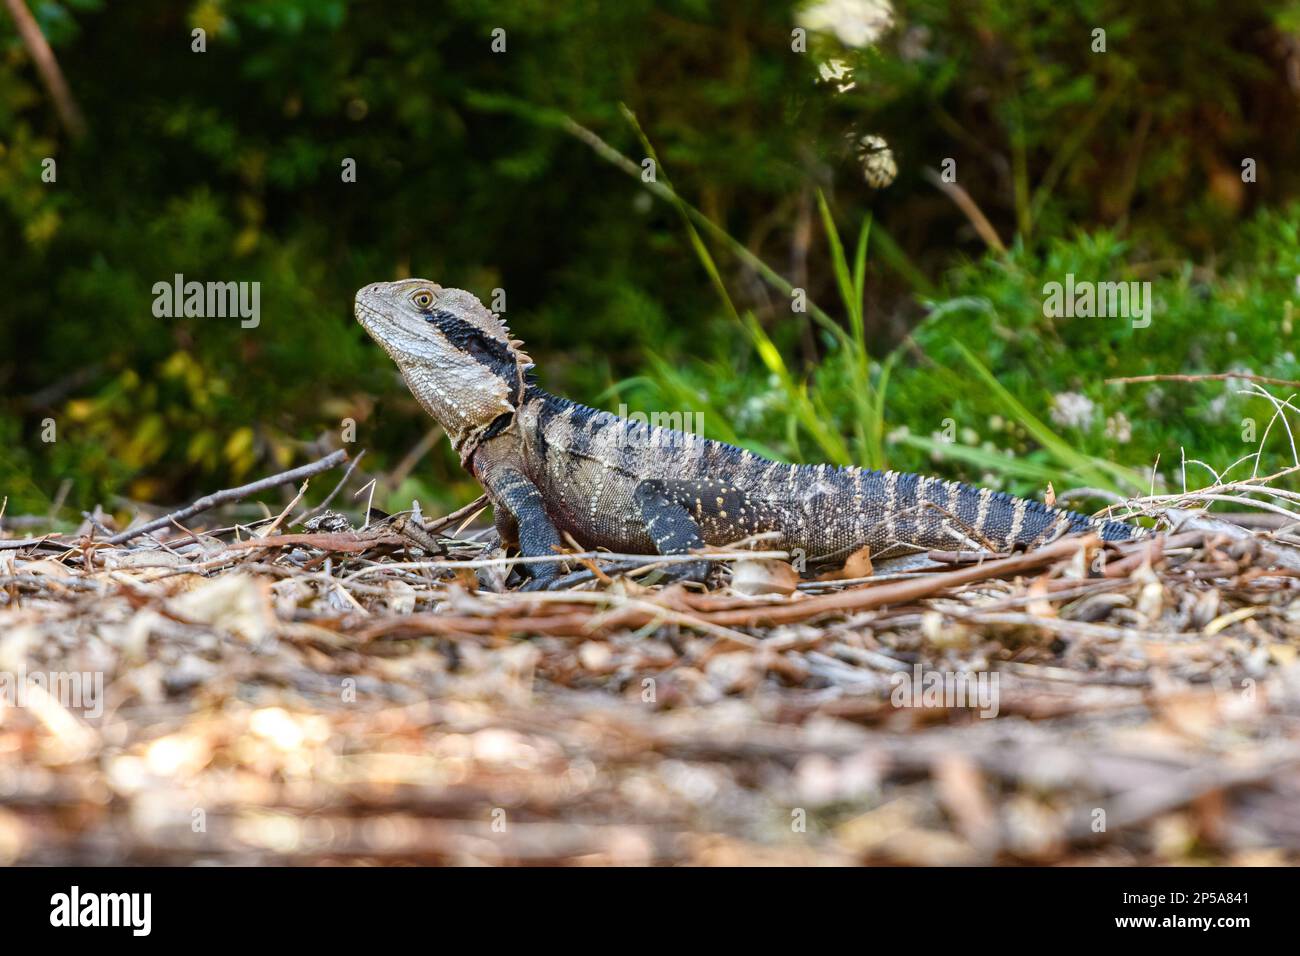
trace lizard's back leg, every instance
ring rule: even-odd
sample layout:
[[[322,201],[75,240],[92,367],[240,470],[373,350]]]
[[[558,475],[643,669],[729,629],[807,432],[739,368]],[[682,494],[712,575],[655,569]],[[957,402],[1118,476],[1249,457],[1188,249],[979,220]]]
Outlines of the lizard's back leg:
[[[657,552],[662,555],[685,553],[705,545],[699,526],[692,516],[689,507],[702,491],[703,482],[669,481],[657,479],[646,479],[638,483],[633,493],[634,503],[646,533],[653,542]],[[667,567],[660,579],[704,581],[710,568],[707,562],[697,561]]]
[[[633,495],[636,508],[645,530],[659,554],[681,554],[703,546],[707,542],[721,544],[742,539],[762,529],[758,526],[759,512],[750,497],[724,480],[644,479],[638,483]],[[710,568],[708,561],[682,563],[666,570],[668,579],[704,581]]]

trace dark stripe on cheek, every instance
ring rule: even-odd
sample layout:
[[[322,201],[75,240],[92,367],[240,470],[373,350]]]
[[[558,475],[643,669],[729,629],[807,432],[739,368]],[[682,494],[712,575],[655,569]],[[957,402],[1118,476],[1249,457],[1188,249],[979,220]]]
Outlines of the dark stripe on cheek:
[[[516,359],[506,343],[487,334],[472,324],[445,310],[436,310],[430,315],[439,329],[455,347],[466,353],[497,375],[514,384],[518,378]]]

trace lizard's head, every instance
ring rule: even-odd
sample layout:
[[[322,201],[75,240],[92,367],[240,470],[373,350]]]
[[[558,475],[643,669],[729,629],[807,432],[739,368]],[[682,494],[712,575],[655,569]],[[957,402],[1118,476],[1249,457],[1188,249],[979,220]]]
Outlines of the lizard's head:
[[[369,285],[359,290],[355,300],[355,317],[397,364],[415,398],[447,431],[454,445],[464,456],[471,452],[485,431],[504,415],[512,415],[522,401],[526,372],[533,364],[501,320],[468,291],[442,287],[430,281],[416,278]]]

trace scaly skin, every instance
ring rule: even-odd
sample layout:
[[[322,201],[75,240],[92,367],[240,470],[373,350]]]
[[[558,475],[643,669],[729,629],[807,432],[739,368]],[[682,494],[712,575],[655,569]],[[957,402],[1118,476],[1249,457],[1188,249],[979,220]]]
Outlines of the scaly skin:
[[[779,538],[763,545],[802,553],[809,565],[840,563],[865,546],[876,557],[916,550],[985,547],[1000,551],[1039,545],[1065,534],[1096,530],[1105,541],[1141,537],[1141,529],[1119,522],[1103,521],[990,490],[924,476],[825,465],[801,466],[776,463],[733,446],[689,434],[633,422],[546,393],[529,379],[532,363],[502,321],[467,291],[444,288],[421,278],[366,286],[356,294],[356,318],[396,362],[414,396],[447,432],[462,461],[483,486],[492,503],[501,540],[527,556],[553,554],[564,545],[563,532],[584,547],[635,553],[679,554],[704,545],[725,545],[761,532],[777,532]],[[532,564],[530,587],[545,587],[561,573],[559,566]],[[708,568],[703,561],[678,565],[672,576],[702,580]]]

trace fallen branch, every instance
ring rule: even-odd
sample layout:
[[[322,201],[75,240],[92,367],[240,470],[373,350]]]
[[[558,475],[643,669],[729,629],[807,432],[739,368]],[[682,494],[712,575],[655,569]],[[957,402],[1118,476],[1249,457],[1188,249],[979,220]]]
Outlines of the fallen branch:
[[[273,535],[229,543],[225,546],[227,551],[281,547],[287,546],[316,548],[327,552],[350,553],[360,553],[378,546],[402,547],[409,543],[403,537],[374,530],[360,532],[341,532],[297,533]]]
[[[121,544],[141,535],[189,518],[218,506],[285,484],[293,483],[330,469],[347,459],[347,453],[341,449],[315,462],[241,486],[216,492],[205,496],[185,507],[142,525],[128,529],[106,540],[105,544],[114,545]]]
[[[423,527],[426,532],[435,532],[487,506],[487,497],[485,493],[473,501],[443,517],[427,523]]]
[[[709,614],[696,609],[699,618],[721,626],[774,625],[805,621],[824,614],[864,611],[918,600],[961,585],[1037,569],[1056,560],[1072,555],[1079,550],[1096,547],[1100,540],[1096,533],[1077,537],[1070,537],[1030,552],[957,570],[919,576],[912,580],[901,580],[874,587],[869,586],[810,598],[796,602]]]
[[[1105,384],[1117,384],[1146,383],[1164,381],[1191,382],[1212,381],[1243,380],[1288,387],[1300,387],[1300,382],[1275,378],[1244,372],[1228,373],[1182,374],[1157,374],[1105,379]]]
[[[47,91],[53,101],[62,124],[74,138],[80,138],[85,134],[86,128],[82,113],[68,86],[52,50],[23,0],[5,0],[23,43],[32,59]]]
[[[11,550],[31,547],[54,546],[59,550],[63,550],[68,546],[59,542],[51,540],[61,534],[56,532],[44,536],[32,538],[0,540],[0,550]]]

